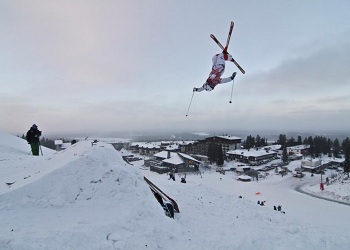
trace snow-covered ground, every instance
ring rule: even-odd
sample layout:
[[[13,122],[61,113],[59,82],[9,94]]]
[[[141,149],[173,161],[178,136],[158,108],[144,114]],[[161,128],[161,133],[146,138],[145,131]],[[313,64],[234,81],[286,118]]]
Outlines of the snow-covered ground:
[[[178,174],[176,181],[168,180],[168,176],[158,174],[139,168],[143,161],[134,162],[130,165],[123,161],[120,153],[108,144],[102,143],[92,146],[91,141],[81,141],[63,151],[57,152],[43,148],[43,156],[31,156],[29,146],[24,140],[7,134],[0,133],[0,249],[209,249],[350,249],[349,228],[349,206],[316,198],[298,192],[293,189],[302,185],[304,190],[318,194],[319,175],[295,178],[290,175],[284,176],[271,175],[256,182],[245,183],[236,180],[237,176],[233,173],[219,174],[213,170],[205,172],[201,175],[187,174],[187,184],[181,183]],[[180,210],[173,219],[167,218],[142,177],[147,177],[178,202]],[[325,191],[331,191],[342,196],[348,195],[348,185],[342,184],[325,186]],[[273,206],[281,205],[285,214],[273,210]],[[265,206],[258,206],[257,200],[266,201]]]

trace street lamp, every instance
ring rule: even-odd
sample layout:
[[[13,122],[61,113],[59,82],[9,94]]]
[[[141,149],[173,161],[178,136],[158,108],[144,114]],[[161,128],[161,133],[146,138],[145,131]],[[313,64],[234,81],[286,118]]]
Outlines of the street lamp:
[[[322,162],[321,158],[319,159],[320,163],[320,171],[321,177],[320,188],[323,192],[324,188],[324,185],[322,179],[322,173],[323,175],[322,166]]]

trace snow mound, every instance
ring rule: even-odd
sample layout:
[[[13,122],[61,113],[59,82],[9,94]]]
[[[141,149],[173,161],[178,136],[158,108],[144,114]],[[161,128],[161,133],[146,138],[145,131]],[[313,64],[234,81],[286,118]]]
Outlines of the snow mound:
[[[0,133],[0,139],[1,137],[0,144],[0,148],[2,149],[0,152],[0,157],[3,158],[6,156],[12,155],[21,156],[26,155],[30,155],[31,151],[30,147],[27,142],[27,141],[21,138],[8,134],[1,132]],[[42,146],[43,153],[49,153],[47,154],[54,152],[53,150],[43,147]]]
[[[100,143],[94,146],[88,141],[83,141],[73,145],[66,150],[57,153],[47,159],[38,159],[38,163],[43,164],[47,169],[54,166],[55,170],[49,172],[38,179],[14,190],[1,195],[0,204],[0,213],[6,213],[6,226],[1,228],[0,235],[0,249],[138,249],[147,246],[151,249],[155,249],[160,245],[165,244],[166,238],[173,237],[171,231],[175,230],[176,224],[169,222],[170,218],[165,216],[163,210],[156,201],[144,180],[142,175],[137,168],[124,162],[121,156],[111,145]],[[162,228],[170,228],[170,232],[163,232]],[[32,235],[33,225],[37,236]],[[50,238],[59,235],[54,241]],[[134,237],[139,239],[133,242]],[[19,233],[22,237],[16,237]],[[153,221],[158,221],[157,225]],[[60,161],[62,165],[58,166]]]
[[[7,195],[3,196],[4,201],[10,202],[15,201],[25,206],[26,205],[43,207],[54,206],[65,206],[80,202],[91,203],[91,200],[106,199],[122,199],[127,197],[131,200],[146,196],[150,191],[144,188],[138,189],[143,181],[141,174],[132,166],[124,162],[122,158],[112,146],[107,145],[101,146],[97,145],[93,148],[90,142],[83,141],[76,144],[59,154],[46,161],[49,165],[51,160],[55,164],[60,161],[64,164],[52,172],[46,175],[37,181],[27,185],[22,189],[13,191]]]

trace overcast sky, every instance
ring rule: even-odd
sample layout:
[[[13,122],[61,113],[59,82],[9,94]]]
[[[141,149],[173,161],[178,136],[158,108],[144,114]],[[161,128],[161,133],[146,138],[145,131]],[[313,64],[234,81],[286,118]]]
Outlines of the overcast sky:
[[[315,130],[350,130],[350,0],[264,0],[229,1],[197,0],[154,0],[50,1],[46,0],[8,1],[2,0],[0,6],[0,131],[19,134],[25,133],[34,122],[47,134],[107,131],[162,130],[183,130],[204,131],[216,129],[277,129],[282,131]],[[238,71],[235,81],[232,103],[229,103],[232,83],[217,86],[214,91],[195,93],[188,118],[186,114],[194,86],[199,87],[204,83],[211,69],[211,57],[221,50],[209,37],[212,32],[224,45],[231,20],[235,22],[229,51],[246,72],[245,76]],[[226,63],[224,78],[239,70],[232,63]]]

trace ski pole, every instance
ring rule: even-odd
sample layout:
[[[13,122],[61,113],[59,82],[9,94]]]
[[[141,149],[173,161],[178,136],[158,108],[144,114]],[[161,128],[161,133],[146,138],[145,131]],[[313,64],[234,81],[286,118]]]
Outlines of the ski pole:
[[[233,78],[232,84],[231,95],[229,103],[232,103],[232,96],[234,83],[234,79]]]
[[[40,142],[39,141],[39,146],[41,153],[42,157],[43,155],[43,154]]]
[[[194,92],[193,92],[190,102],[187,112],[186,117],[188,116],[189,110],[191,106],[192,101],[194,94]]]

